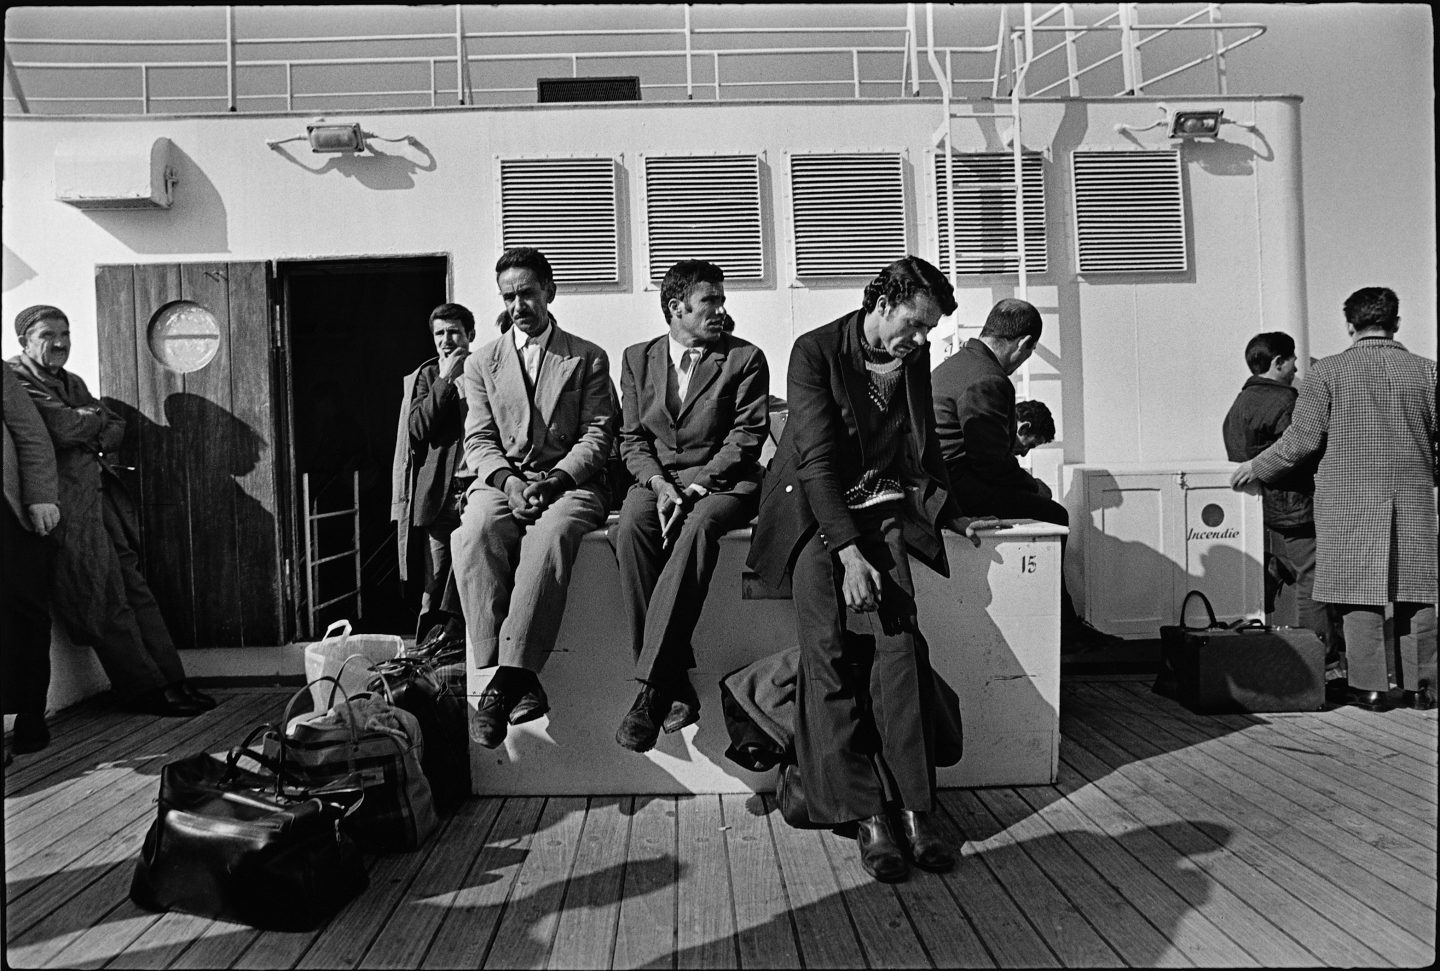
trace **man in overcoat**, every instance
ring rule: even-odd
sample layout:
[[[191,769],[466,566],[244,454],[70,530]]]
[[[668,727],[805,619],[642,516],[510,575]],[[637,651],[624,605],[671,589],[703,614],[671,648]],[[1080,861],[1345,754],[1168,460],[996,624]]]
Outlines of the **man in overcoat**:
[[[45,713],[50,674],[51,618],[49,605],[54,556],[53,540],[48,536],[59,524],[57,467],[49,433],[14,370],[0,365],[0,376],[3,380],[3,475],[5,502],[0,505],[0,578],[0,657],[3,661],[3,679],[0,684],[4,713],[16,715],[11,743],[6,750],[7,766],[13,753],[24,754],[44,749],[50,742]]]
[[[1349,701],[1379,711],[1392,706],[1384,611],[1390,606],[1397,640],[1394,673],[1410,705],[1434,708],[1436,685],[1437,514],[1436,505],[1436,362],[1409,353],[1394,337],[1400,322],[1397,296],[1388,288],[1372,287],[1356,291],[1345,301],[1344,312],[1353,346],[1318,362],[1303,381],[1290,426],[1275,444],[1234,470],[1232,486],[1274,485],[1287,473],[1318,454],[1314,501],[1317,553],[1314,599],[1336,605],[1341,614],[1349,669]]]
[[[660,731],[675,732],[699,719],[699,700],[686,672],[696,664],[691,639],[705,601],[724,533],[750,522],[758,503],[760,471],[757,461],[768,429],[768,366],[762,351],[750,343],[725,332],[723,270],[710,262],[686,260],[672,266],[662,281],[660,296],[668,333],[626,348],[622,366],[623,422],[620,431],[620,453],[635,482],[626,495],[612,538],[620,570],[622,599],[631,627],[636,679],[643,685],[616,733],[617,744],[641,753],[654,746]]]
[[[110,460],[124,438],[124,420],[93,397],[82,379],[64,368],[70,349],[69,318],[55,306],[37,305],[21,311],[14,324],[24,352],[7,361],[22,381],[50,433],[56,457],[63,524],[56,534],[58,543],[52,612],[77,642],[91,644],[117,696],[134,710],[166,716],[190,717],[214,707],[215,701],[190,685],[165,622],[141,569],[136,548],[138,532],[133,506]]]
[[[604,473],[615,441],[617,400],[603,348],[561,329],[547,309],[557,293],[550,263],[538,249],[508,249],[496,264],[498,286],[513,327],[469,356],[463,370],[462,391],[467,407],[464,438],[465,464],[476,477],[467,494],[461,524],[453,535],[454,568],[474,662],[480,667],[499,666],[470,716],[471,738],[491,749],[502,743],[508,726],[538,718],[550,710],[538,674],[554,644],[564,612],[571,568],[583,535],[604,523],[610,501]]]
[[[932,696],[927,643],[919,628],[909,554],[947,576],[942,524],[973,536],[976,524],[957,515],[935,433],[926,338],[941,318],[957,308],[951,285],[935,267],[913,256],[887,266],[866,288],[862,308],[799,337],[792,348],[787,385],[790,416],[766,477],[748,563],[768,584],[778,586],[791,574],[800,650],[794,741],[811,821],[830,826],[855,822],[862,866],[878,880],[903,880],[911,862],[925,869],[944,870],[953,865],[954,855],[929,818],[934,792],[934,715],[922,700]],[[868,636],[846,638],[847,625]],[[888,816],[895,811],[899,835]]]
[[[463,612],[452,570],[451,536],[459,521],[459,501],[473,478],[464,470],[462,443],[466,408],[459,381],[476,332],[473,314],[463,304],[445,303],[432,309],[426,325],[438,356],[426,361],[403,381],[402,413],[397,437],[392,512],[396,524],[401,579],[406,580],[410,527],[424,529],[428,540],[425,581],[416,633],[418,651],[443,650],[449,645],[464,646]]]

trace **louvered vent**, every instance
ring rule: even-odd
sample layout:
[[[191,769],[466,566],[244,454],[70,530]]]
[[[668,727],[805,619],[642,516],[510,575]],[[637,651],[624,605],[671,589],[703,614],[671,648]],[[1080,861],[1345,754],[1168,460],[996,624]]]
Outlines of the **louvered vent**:
[[[1073,171],[1078,264],[1080,272],[1174,272],[1187,270],[1184,211],[1179,152],[1169,151],[1140,151],[1108,152],[1074,152]]]
[[[1009,153],[953,155],[953,193],[955,205],[955,232],[959,275],[1018,273],[1019,263],[1016,227],[1013,158]],[[1027,273],[1041,273],[1048,268],[1045,195],[1042,158],[1037,152],[1022,155]],[[948,275],[952,256],[949,237],[946,160],[942,154],[934,159],[940,269]]]
[[[759,167],[757,155],[690,157],[650,157],[645,159],[646,193],[650,279],[658,282],[675,262],[685,259],[703,259],[721,266],[727,279],[763,279],[764,273]]]
[[[902,157],[897,154],[815,154],[790,156],[791,193],[796,269],[797,276],[870,276],[907,253],[906,218]]]
[[[552,265],[557,283],[616,283],[619,279],[616,165],[612,158],[504,159],[500,160],[501,234],[503,247],[528,246],[541,250]]]

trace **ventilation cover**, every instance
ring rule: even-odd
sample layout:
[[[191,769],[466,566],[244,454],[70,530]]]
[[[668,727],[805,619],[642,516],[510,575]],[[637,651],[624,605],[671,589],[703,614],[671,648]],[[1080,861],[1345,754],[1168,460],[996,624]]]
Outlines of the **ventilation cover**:
[[[659,281],[676,261],[701,258],[719,265],[728,279],[760,280],[764,275],[764,262],[758,156],[749,155],[690,157],[646,157],[644,163],[650,280]]]
[[[174,170],[171,164],[172,142],[167,138],[126,138],[122,136],[61,143],[54,151],[55,198],[82,210],[170,209],[173,201]]]
[[[1079,272],[1184,272],[1187,268],[1185,221],[1179,152],[1171,151],[1078,151],[1073,154],[1073,176],[1078,264]]]
[[[907,231],[902,156],[898,154],[836,154],[790,155],[790,172],[796,276],[873,276],[882,268],[907,254]]]
[[[953,154],[956,250],[958,250],[958,275],[1018,273],[1019,261],[1016,229],[1013,157],[1010,153],[968,154]],[[1048,268],[1045,195],[1042,158],[1037,152],[1022,155],[1027,273],[1042,273]],[[945,157],[938,154],[934,160],[939,269],[949,275],[952,256],[949,234]]]
[[[500,159],[501,247],[531,246],[542,251],[550,262],[558,284],[619,282],[619,246],[617,208],[617,167],[614,158],[557,158],[549,159]]]

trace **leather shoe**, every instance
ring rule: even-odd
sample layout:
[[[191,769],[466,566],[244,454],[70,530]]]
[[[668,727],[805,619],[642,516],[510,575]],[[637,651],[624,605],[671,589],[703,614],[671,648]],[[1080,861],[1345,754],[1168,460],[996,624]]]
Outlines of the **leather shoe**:
[[[1351,688],[1346,691],[1344,703],[1356,706],[1370,711],[1383,712],[1392,710],[1395,706],[1389,699],[1387,692],[1375,690],[1368,691]]]
[[[662,725],[662,730],[669,735],[699,721],[700,704],[696,693],[688,678],[684,677],[677,686],[676,694]]]
[[[927,813],[901,810],[900,819],[902,832],[909,845],[910,855],[915,865],[932,872],[945,872],[951,869],[956,861],[946,841],[935,829]]]
[[[897,882],[908,876],[909,866],[894,837],[887,817],[882,814],[858,821],[856,838],[859,848],[862,867],[873,877],[883,882]]]
[[[145,692],[135,699],[131,707],[140,712],[165,717],[192,717],[203,713],[206,709],[183,692],[178,684],[172,684]]]
[[[26,754],[40,751],[47,747],[50,741],[50,735],[42,713],[18,713],[15,720],[10,750],[16,754]]]
[[[178,683],[178,687],[183,695],[197,704],[205,710],[215,709],[217,703],[216,699],[198,690],[187,680]]]
[[[1408,691],[1404,693],[1405,704],[1415,710],[1434,710],[1437,706],[1435,692],[1426,682],[1422,681],[1418,691]],[[17,721],[17,735],[18,733],[18,719]]]
[[[647,752],[655,745],[660,729],[661,713],[669,710],[668,702],[653,685],[645,683],[640,690],[629,712],[624,716],[615,736],[617,744],[626,749],[639,753]]]
[[[497,689],[487,688],[482,691],[475,708],[468,713],[468,729],[470,738],[477,744],[493,749],[500,745],[507,733],[507,704],[504,695]]]
[[[539,718],[549,712],[548,699],[543,689],[537,681],[533,687],[525,690],[510,708],[508,719],[510,725],[518,725]]]

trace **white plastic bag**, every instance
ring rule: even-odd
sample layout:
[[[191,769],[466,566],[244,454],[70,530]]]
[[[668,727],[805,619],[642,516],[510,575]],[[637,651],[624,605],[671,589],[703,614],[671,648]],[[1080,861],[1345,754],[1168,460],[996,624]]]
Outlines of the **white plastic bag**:
[[[305,647],[304,654],[306,681],[313,682],[319,678],[341,676],[341,685],[348,694],[364,692],[365,684],[373,676],[368,667],[355,662],[340,672],[346,658],[355,654],[363,655],[372,665],[395,658],[402,652],[404,642],[402,636],[386,634],[352,634],[349,620],[339,620],[329,625],[322,639]],[[312,697],[317,711],[325,711],[333,684],[311,684]]]

